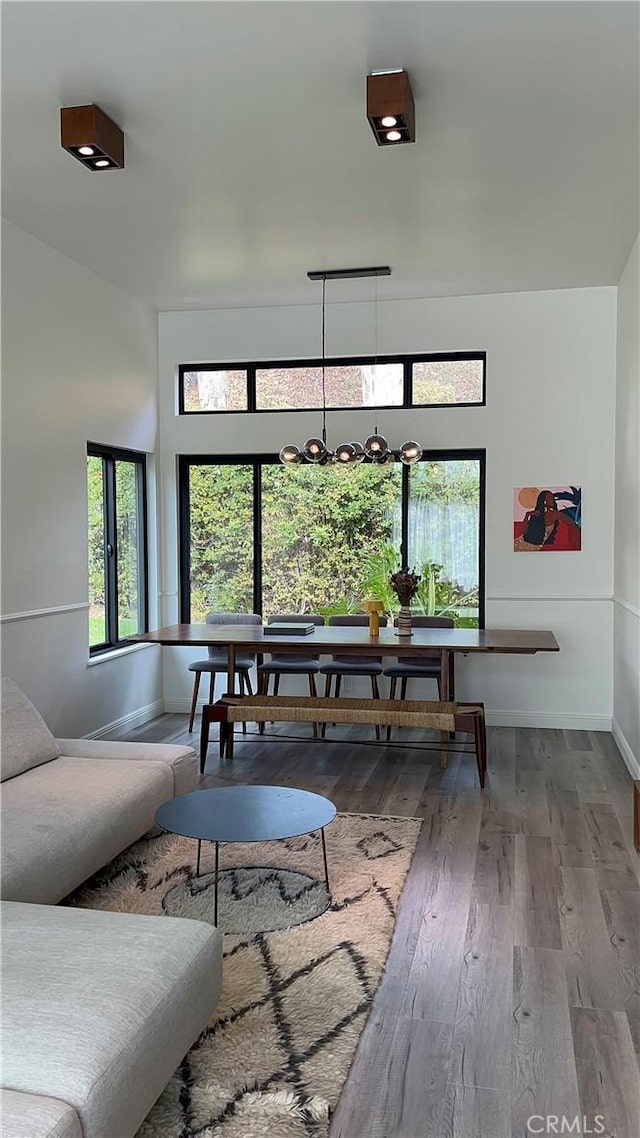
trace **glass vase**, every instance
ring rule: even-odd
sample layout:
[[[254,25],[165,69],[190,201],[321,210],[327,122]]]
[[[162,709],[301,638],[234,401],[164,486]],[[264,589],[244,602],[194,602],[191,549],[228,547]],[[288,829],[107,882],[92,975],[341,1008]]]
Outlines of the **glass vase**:
[[[404,637],[408,637],[412,636],[411,610],[409,606],[401,606],[399,611],[396,632],[398,636]]]

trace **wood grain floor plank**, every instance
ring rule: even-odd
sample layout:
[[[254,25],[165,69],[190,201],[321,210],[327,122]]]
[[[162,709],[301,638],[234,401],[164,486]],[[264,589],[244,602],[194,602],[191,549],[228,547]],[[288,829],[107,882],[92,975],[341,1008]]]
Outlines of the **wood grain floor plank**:
[[[495,1089],[511,1093],[511,1043],[513,928],[511,907],[504,906],[500,915],[497,906],[478,906],[471,904],[459,986],[452,1045],[451,1079],[455,1084]]]
[[[434,855],[434,866],[429,879],[424,881],[425,901],[417,943],[407,978],[407,983],[399,1015],[413,1018],[432,1019],[450,1023],[454,1023],[469,912],[471,885],[466,875],[452,873],[448,864],[446,854],[438,853]]]
[[[532,836],[552,837],[552,825],[547,796],[547,774],[543,771],[525,770],[517,771],[516,778],[516,801],[521,823],[519,832]]]
[[[607,930],[595,870],[584,868],[565,868],[561,868],[560,920],[570,1005],[622,1011],[624,1003],[618,977],[617,963]]]
[[[581,1109],[589,1125],[600,1115],[606,1138],[637,1138],[640,1131],[640,1088],[637,1065],[627,1019],[623,1013],[587,1008],[571,1008],[571,1017]]]
[[[562,948],[558,901],[560,881],[554,859],[551,840],[546,837],[517,835],[515,841],[515,943],[522,946],[556,949]]]
[[[348,1138],[414,1138],[441,1138],[451,1048],[451,1025],[435,1021],[398,1018],[388,1058],[388,1064],[377,1098],[377,1109],[368,1126],[350,1132]]]
[[[603,803],[583,802],[583,812],[591,844],[596,870],[601,888],[607,890],[640,890],[637,874],[637,865],[633,863],[613,806]]]
[[[514,950],[512,1106],[512,1134],[519,1138],[528,1134],[527,1121],[532,1115],[563,1115],[571,1119],[581,1113],[563,958],[562,952],[541,948],[522,947]]]
[[[618,980],[636,1054],[640,1061],[640,895],[634,892],[624,892],[602,891],[600,896],[610,944],[616,960]]]
[[[547,780],[546,792],[551,824],[551,834],[556,863],[562,866],[594,869],[594,862],[591,844],[583,813],[578,791],[561,789],[550,780]]]
[[[513,834],[493,831],[493,823],[489,814],[483,814],[480,830],[472,889],[473,899],[479,903],[507,905],[511,904],[514,892],[515,862],[515,838]]]
[[[484,1088],[466,1086],[450,1082],[447,1086],[440,1138],[511,1138],[510,1113],[510,1097],[506,1093]]]

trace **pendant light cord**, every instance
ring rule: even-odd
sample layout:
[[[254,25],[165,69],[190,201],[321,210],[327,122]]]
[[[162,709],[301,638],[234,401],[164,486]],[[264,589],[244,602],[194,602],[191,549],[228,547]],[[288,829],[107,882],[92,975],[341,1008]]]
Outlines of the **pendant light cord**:
[[[375,393],[376,387],[377,359],[377,276],[374,276],[374,338],[373,387]],[[374,435],[378,435],[378,430],[377,417],[378,411],[376,406],[374,413]]]
[[[325,320],[326,298],[326,277],[323,277],[322,292],[322,407],[323,411],[322,422],[322,441],[326,444],[327,433],[326,428],[326,400],[325,377]]]

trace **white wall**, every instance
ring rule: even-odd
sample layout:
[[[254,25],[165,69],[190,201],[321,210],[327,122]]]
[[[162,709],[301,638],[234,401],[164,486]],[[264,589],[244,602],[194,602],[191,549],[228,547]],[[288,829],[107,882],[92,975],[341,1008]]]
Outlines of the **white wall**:
[[[19,683],[40,709],[55,734],[73,736],[89,733],[151,707],[161,710],[162,684],[160,649],[129,649],[124,655],[88,666],[88,631],[86,446],[89,440],[153,453],[157,434],[157,360],[156,322],[141,306],[82,267],[12,225],[3,224],[2,573],[2,671]],[[152,613],[155,622],[157,581],[151,581]],[[155,513],[154,478],[151,471],[151,518]]]
[[[552,628],[561,644],[560,655],[470,659],[459,662],[459,694],[485,700],[494,723],[610,729],[612,710],[614,439],[616,288],[601,288],[450,298],[378,301],[378,353],[487,349],[487,408],[392,411],[379,415],[379,426],[392,441],[415,436],[427,447],[487,447],[487,532],[486,551],[487,627]],[[176,416],[176,370],[178,363],[318,356],[320,339],[320,308],[315,305],[170,313],[159,316],[159,362],[161,437],[162,582],[164,621],[178,620],[176,454],[278,451],[284,442],[301,440],[318,430],[319,414],[289,414],[262,416]],[[582,553],[515,554],[512,537],[512,498],[513,486],[582,484],[584,524]],[[372,354],[372,307],[369,303],[329,303],[327,315],[327,355]],[[198,652],[165,650],[165,701],[169,710],[187,709],[191,678],[185,666]],[[372,426],[370,412],[342,412],[329,415],[329,442],[366,435]]]
[[[618,296],[616,433],[615,460],[615,491],[614,664],[613,727],[616,738],[634,776],[640,779],[640,398],[640,362],[638,320],[640,309],[639,274],[640,260],[640,237],[636,243],[619,283]]]

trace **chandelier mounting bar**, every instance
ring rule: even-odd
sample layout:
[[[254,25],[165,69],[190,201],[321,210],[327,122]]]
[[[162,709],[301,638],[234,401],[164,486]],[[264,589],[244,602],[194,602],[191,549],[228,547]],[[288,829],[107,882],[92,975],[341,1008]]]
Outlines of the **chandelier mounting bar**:
[[[326,280],[349,279],[384,276],[391,276],[391,269],[389,266],[373,266],[375,267],[354,268],[327,270],[308,271],[307,276],[311,281]]]

